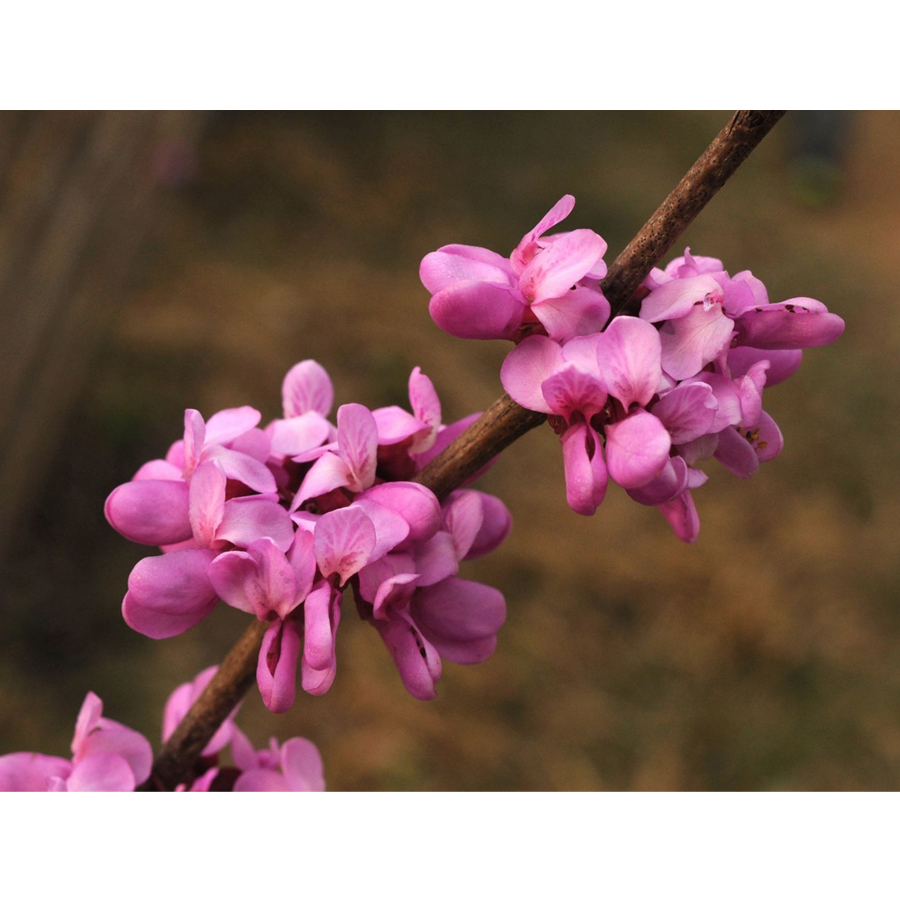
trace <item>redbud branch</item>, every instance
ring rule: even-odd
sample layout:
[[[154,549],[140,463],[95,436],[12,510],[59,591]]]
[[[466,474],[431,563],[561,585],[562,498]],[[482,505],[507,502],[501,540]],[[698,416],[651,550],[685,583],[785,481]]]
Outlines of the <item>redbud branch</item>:
[[[623,313],[649,271],[668,251],[703,208],[784,114],[784,111],[738,111],[613,263],[602,283],[603,293],[609,301],[614,315]],[[504,394],[452,444],[423,470],[416,479],[440,496],[452,491],[514,441],[546,419],[544,414],[525,409]]]
[[[623,251],[610,266],[601,286],[615,316],[625,311],[649,271],[663,257],[698,214],[783,115],[785,111],[738,111]],[[154,764],[150,778],[139,790],[170,790],[187,781],[204,747],[255,680],[257,658],[267,624],[254,620],[224,660],[217,673],[168,740]],[[523,408],[504,393],[466,431],[414,478],[442,498],[458,487],[516,439],[545,421],[546,415]]]

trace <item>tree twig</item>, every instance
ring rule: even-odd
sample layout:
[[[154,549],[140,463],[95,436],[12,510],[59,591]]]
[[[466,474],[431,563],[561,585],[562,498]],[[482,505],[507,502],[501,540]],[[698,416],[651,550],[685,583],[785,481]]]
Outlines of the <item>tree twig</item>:
[[[609,268],[601,286],[615,316],[625,310],[651,268],[662,258],[698,214],[783,115],[784,111],[738,111]],[[188,778],[203,748],[255,680],[257,658],[266,625],[254,620],[225,659],[213,679],[188,712],[155,761],[150,777],[140,790],[172,790]],[[522,408],[504,393],[485,413],[414,479],[432,490],[439,498],[447,495],[514,441],[543,422],[546,415]]]

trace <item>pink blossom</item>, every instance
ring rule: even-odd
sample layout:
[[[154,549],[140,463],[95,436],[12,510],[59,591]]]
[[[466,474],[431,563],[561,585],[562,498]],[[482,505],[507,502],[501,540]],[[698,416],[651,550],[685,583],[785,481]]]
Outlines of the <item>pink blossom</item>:
[[[232,754],[236,765],[241,772],[233,787],[234,792],[267,792],[274,791],[317,792],[325,790],[324,770],[321,755],[313,743],[305,738],[293,738],[280,745],[276,739],[272,738],[267,749],[256,751],[243,733],[236,729],[232,744]]]
[[[420,279],[432,295],[428,309],[437,325],[454,336],[478,339],[502,338],[516,340],[529,333],[544,333],[558,340],[599,331],[609,318],[609,305],[599,288],[599,281],[607,272],[602,258],[607,244],[596,232],[584,229],[549,236],[545,233],[566,218],[574,207],[574,197],[566,194],[521,241],[508,259],[483,248],[455,244],[445,246],[425,257],[420,268]]]
[[[71,748],[72,761],[33,753],[15,753],[0,757],[0,791],[78,792],[87,791],[132,791],[149,776],[152,763],[152,749],[146,738],[126,726],[102,717],[103,705],[99,697],[90,691],[86,697],[78,716]]]
[[[476,491],[459,491],[452,494],[443,510],[441,529],[430,540],[407,553],[391,553],[360,570],[357,608],[380,634],[408,691],[417,699],[433,699],[436,684],[442,673],[442,658],[465,665],[485,661],[496,648],[496,636],[505,619],[505,602],[502,593],[488,586],[456,577],[460,561],[489,552],[505,539],[512,523],[508,511],[499,500]]]
[[[243,492],[273,493],[277,488],[273,474],[265,464],[270,452],[270,438],[256,427],[260,418],[259,412],[248,406],[215,413],[207,424],[196,410],[185,410],[184,439],[173,444],[165,459],[154,460],[142,466],[131,481],[115,489],[108,497],[105,506],[105,515],[110,524],[125,537],[138,543],[161,546],[178,544],[192,538],[190,486],[196,470],[214,462],[225,477]]]
[[[511,518],[501,502],[480,492],[458,491],[442,505],[431,491],[417,483],[396,479],[411,476],[441,451],[478,415],[444,426],[440,402],[431,380],[416,367],[409,378],[410,413],[397,406],[371,410],[360,404],[344,404],[337,410],[337,427],[326,420],[334,399],[329,375],[314,361],[308,359],[291,368],[282,385],[282,418],[259,430],[259,414],[247,407],[216,414],[208,423],[189,409],[184,439],[172,446],[165,460],[154,460],[139,469],[136,480],[115,490],[107,503],[107,517],[121,533],[162,548],[164,555],[144,558],[132,569],[122,611],[129,626],[155,639],[178,635],[206,617],[220,600],[267,623],[257,666],[257,683],[267,708],[284,712],[294,701],[298,666],[304,691],[319,695],[329,690],[336,673],[336,645],[343,591],[348,585],[358,592],[363,570],[374,571],[381,560],[409,560],[418,581],[414,605],[434,646],[447,645],[447,654],[484,657],[495,643],[498,609],[505,609],[501,594],[457,578],[460,561],[493,550],[508,533]],[[448,609],[466,605],[455,597],[470,598],[471,615],[477,620],[479,596],[484,601],[489,631],[468,637],[432,611],[438,586]],[[181,687],[165,717],[168,732],[211,675],[208,669],[193,685]],[[381,630],[409,612],[397,594],[379,621]],[[236,458],[243,455],[263,468],[272,481],[252,477],[256,467]],[[208,746],[211,757],[227,739],[223,731]]]
[[[508,394],[525,407],[549,414],[562,443],[568,501],[573,510],[585,515],[592,515],[604,498],[608,476],[625,488],[640,488],[658,476],[666,465],[673,441],[661,420],[646,411],[646,407],[656,395],[662,382],[659,335],[653,327],[633,317],[619,317],[601,334],[576,338],[561,346],[547,337],[535,336],[526,339],[508,355],[501,370],[501,379]]]
[[[226,500],[227,479],[218,461],[210,460],[195,468],[189,490],[189,517],[193,538],[183,549],[173,550],[162,557],[147,557],[136,565],[129,579],[129,590],[123,602],[123,615],[132,628],[150,637],[161,638],[178,634],[205,618],[215,606],[216,596],[205,572],[217,553],[230,547],[245,548],[264,537],[285,550],[293,541],[293,527],[287,512],[278,502],[278,495],[251,495]]]
[[[640,318],[653,323],[661,323],[662,365],[667,374],[678,380],[692,377],[732,347],[749,347],[764,351],[793,351],[830,344],[844,331],[843,319],[831,313],[820,301],[802,297],[774,304],[770,304],[765,286],[747,270],[730,277],[718,260],[706,257],[693,258],[687,249],[683,259],[674,260],[664,271],[655,268],[645,282],[648,292],[641,305]]]

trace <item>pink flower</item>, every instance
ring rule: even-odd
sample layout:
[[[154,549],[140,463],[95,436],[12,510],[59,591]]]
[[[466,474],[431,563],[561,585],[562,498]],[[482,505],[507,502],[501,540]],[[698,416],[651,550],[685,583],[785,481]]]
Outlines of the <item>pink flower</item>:
[[[358,608],[362,617],[369,620],[384,640],[407,690],[417,699],[433,699],[436,683],[442,673],[442,657],[458,663],[473,664],[486,660],[496,648],[496,636],[505,619],[505,602],[502,593],[488,586],[455,577],[461,560],[477,557],[496,548],[508,534],[512,522],[506,507],[497,499],[476,491],[459,491],[450,496],[444,509],[441,530],[410,553],[392,553],[366,566],[359,574]]]
[[[291,739],[281,746],[273,737],[267,750],[254,751],[248,739],[231,721],[240,707],[236,707],[203,750],[201,762],[209,767],[191,782],[177,787],[178,791],[205,792],[211,791],[310,790],[325,791],[321,756],[311,742],[302,738]],[[170,696],[166,704],[163,721],[163,741],[167,740],[216,673],[218,667],[210,667],[199,674],[193,681],[180,685]],[[220,753],[230,745],[234,767],[220,763]]]
[[[508,511],[494,498],[475,492],[456,492],[443,507],[432,492],[420,484],[395,479],[412,475],[443,450],[478,414],[444,427],[439,399],[431,381],[416,366],[409,379],[410,412],[395,406],[372,411],[360,404],[344,404],[337,410],[337,428],[326,419],[334,399],[331,381],[320,365],[308,359],[291,368],[282,385],[283,418],[257,429],[259,414],[246,407],[217,414],[208,423],[189,409],[184,440],[173,445],[166,458],[143,465],[133,482],[116,489],[107,502],[107,517],[121,533],[162,548],[164,555],[142,559],[131,572],[122,612],[131,628],[154,638],[174,637],[203,620],[220,600],[267,623],[257,666],[257,681],[266,707],[284,712],[294,701],[298,666],[304,691],[325,694],[336,675],[336,637],[341,615],[342,591],[349,586],[358,591],[361,572],[387,558],[409,560],[418,581],[415,605],[435,646],[448,642],[448,654],[483,656],[495,643],[499,594],[457,578],[460,560],[488,552],[501,542],[511,526]],[[432,587],[446,596],[484,596],[491,631],[467,637],[454,631],[454,624],[430,613]],[[172,699],[165,726],[168,733],[212,675],[209,669]],[[407,613],[396,595],[379,628]],[[207,747],[211,757],[227,739],[222,732]],[[536,258],[553,240],[540,241],[528,252]],[[216,775],[190,789],[217,788]],[[457,647],[475,641],[477,649]]]
[[[126,726],[102,717],[103,705],[99,698],[91,691],[86,697],[78,716],[71,748],[72,761],[31,753],[15,753],[0,757],[0,791],[81,792],[132,791],[149,776],[152,764],[152,749],[146,738]]]
[[[599,235],[587,228],[546,237],[546,232],[566,218],[574,207],[574,197],[566,194],[521,241],[508,260],[486,249],[462,245],[448,245],[426,256],[420,266],[420,279],[432,295],[429,310],[436,324],[448,333],[461,337],[479,339],[503,338],[518,341],[525,333],[545,333],[558,341],[598,331],[609,318],[609,305],[600,291],[599,281],[607,272],[602,260],[607,244]]]
[[[260,651],[257,678],[263,701],[271,711],[282,712],[291,707],[295,694],[296,669],[302,652],[303,687],[310,693],[324,693],[330,686],[336,673],[335,638],[340,616],[341,587],[371,560],[377,544],[376,528],[369,516],[357,505],[326,513],[315,523],[314,531],[298,530],[286,555],[270,538],[261,538],[245,550],[221,553],[208,567],[208,577],[217,595],[226,603],[270,623]],[[299,618],[301,603],[303,615],[302,626]]]
[[[296,458],[297,462],[315,461],[305,477],[291,504],[291,512],[298,510],[308,499],[320,497],[343,487],[352,493],[359,493],[374,484],[377,464],[378,438],[378,429],[372,412],[360,404],[341,405],[337,415],[337,443],[313,450]]]
[[[131,481],[115,489],[108,497],[105,506],[105,515],[110,524],[128,539],[143,544],[162,546],[178,544],[192,537],[190,486],[196,470],[214,462],[227,479],[249,492],[272,493],[277,489],[274,476],[265,464],[270,452],[270,439],[257,426],[261,414],[249,406],[217,412],[206,424],[197,410],[185,410],[184,439],[173,444],[165,460],[154,460],[141,467]]]
[[[648,322],[661,323],[662,365],[667,374],[678,380],[692,377],[732,347],[751,347],[760,350],[781,351],[823,346],[832,343],[844,330],[844,320],[828,311],[824,304],[809,298],[798,298],[770,305],[765,286],[747,270],[730,277],[717,259],[693,256],[686,249],[684,257],[669,264],[664,272],[656,268],[644,283],[649,292],[642,302],[640,317]]]
[[[576,338],[562,346],[543,336],[529,337],[508,355],[501,370],[501,380],[509,395],[523,406],[548,414],[562,442],[568,502],[574,511],[591,516],[604,498],[608,476],[627,489],[641,488],[663,472],[673,442],[662,420],[645,410],[662,385],[659,335],[653,327],[633,317],[619,317],[601,334]]]
[[[245,548],[261,539],[271,540],[278,547],[287,549],[294,538],[293,526],[288,513],[278,502],[278,495],[251,495],[226,500],[227,479],[218,461],[209,460],[197,467],[193,473],[189,491],[189,519],[194,539],[182,549],[173,550],[162,557],[151,557],[141,560],[132,571],[123,605],[123,617],[132,628],[150,637],[163,638],[180,634],[206,617],[216,605],[216,596],[207,576],[207,568],[218,552],[233,546]]]
[[[274,737],[270,741],[268,749],[256,751],[243,733],[236,729],[232,744],[232,752],[235,764],[241,771],[233,787],[234,792],[268,792],[273,791],[316,792],[325,791],[323,763],[320,753],[312,742],[304,738],[293,738],[280,745]]]
[[[408,385],[412,415],[398,406],[385,407],[373,410],[378,436],[378,468],[387,478],[406,479],[417,471],[418,458],[434,446],[437,436],[442,427],[442,414],[440,401],[431,380],[416,366],[410,376]]]

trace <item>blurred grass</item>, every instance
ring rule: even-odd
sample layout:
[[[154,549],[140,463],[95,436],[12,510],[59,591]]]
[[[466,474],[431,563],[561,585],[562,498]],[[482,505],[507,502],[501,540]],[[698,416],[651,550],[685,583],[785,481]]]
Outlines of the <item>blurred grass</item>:
[[[900,605],[897,553],[896,392],[900,310],[896,301],[900,228],[900,119],[890,114],[859,115],[841,193],[831,207],[807,209],[792,192],[788,117],[691,228],[686,242],[695,252],[720,256],[732,272],[748,267],[765,281],[773,300],[812,295],[846,318],[848,331],[835,347],[811,352],[793,380],[767,394],[767,407],[785,432],[786,451],[748,484],[710,466],[711,482],[696,495],[703,528],[697,546],[681,546],[659,515],[613,489],[594,519],[580,519],[565,507],[558,441],[547,428],[524,437],[484,480],[514,511],[515,530],[504,548],[463,573],[499,586],[508,597],[509,615],[496,656],[478,668],[446,666],[437,701],[425,705],[407,696],[377,635],[347,608],[339,637],[339,674],[326,698],[300,697],[291,713],[274,718],[250,695],[238,721],[259,745],[270,735],[308,735],[322,748],[330,788],[355,789],[899,789],[900,780]],[[313,356],[330,369],[340,402],[405,403],[405,379],[417,363],[436,381],[448,421],[489,404],[499,392],[498,371],[506,346],[454,340],[433,327],[416,273],[421,256],[445,242],[477,243],[505,253],[563,192],[579,198],[570,224],[600,230],[615,256],[728,117],[726,113],[452,114],[221,115],[203,145],[195,181],[168,197],[114,334],[110,335],[31,519],[23,524],[8,572],[0,644],[0,753],[24,748],[64,754],[81,698],[91,688],[104,697],[107,714],[157,737],[162,705],[171,688],[221,658],[245,622],[227,607],[184,636],[157,644],[130,632],[118,613],[128,571],[144,553],[109,530],[101,516],[104,495],[179,436],[182,411],[252,403],[270,418],[278,413],[280,379],[292,362]]]

